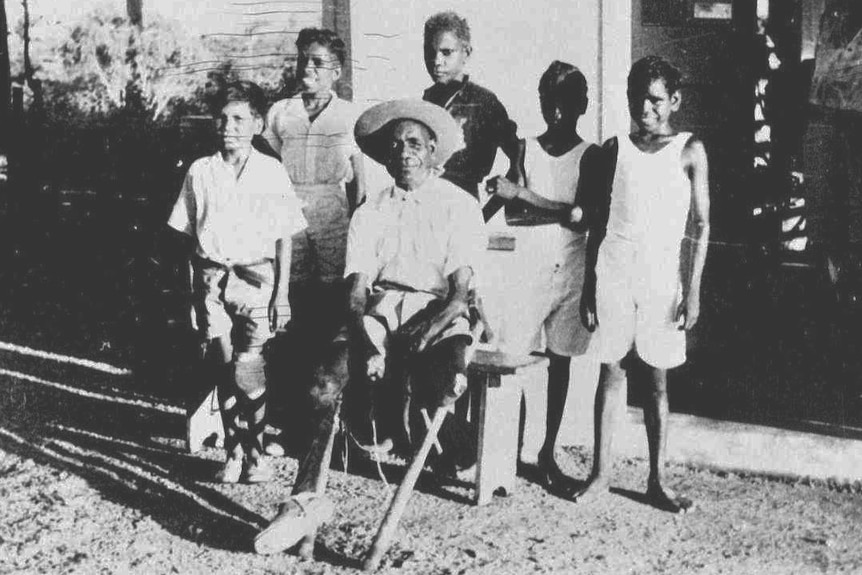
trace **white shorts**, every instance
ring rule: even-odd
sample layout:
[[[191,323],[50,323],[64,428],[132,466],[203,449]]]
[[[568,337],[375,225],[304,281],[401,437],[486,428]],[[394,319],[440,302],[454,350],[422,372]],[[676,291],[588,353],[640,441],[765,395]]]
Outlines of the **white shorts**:
[[[602,363],[614,363],[620,361],[633,348],[642,360],[653,367],[664,369],[676,367],[684,363],[686,358],[686,343],[685,334],[676,320],[676,312],[681,299],[681,289],[678,273],[678,266],[649,266],[626,264],[600,251],[597,267],[596,306],[598,325],[595,336],[594,350]]]
[[[494,302],[499,309],[495,315],[496,323],[492,326],[498,339],[500,349],[513,354],[525,354],[546,349],[557,355],[569,357],[583,355],[589,347],[591,335],[582,325],[579,312],[585,265],[583,248],[560,258],[550,258],[542,256],[531,250],[520,253],[517,246],[513,255],[517,277],[507,283],[505,293]]]

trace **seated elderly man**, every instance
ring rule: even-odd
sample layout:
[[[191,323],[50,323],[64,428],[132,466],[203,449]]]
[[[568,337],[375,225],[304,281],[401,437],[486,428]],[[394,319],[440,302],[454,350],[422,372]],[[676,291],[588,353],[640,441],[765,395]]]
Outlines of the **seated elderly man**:
[[[331,348],[327,361],[316,370],[313,396],[316,406],[316,438],[299,468],[292,496],[281,507],[278,515],[254,540],[258,553],[271,553],[289,548],[331,512],[332,504],[322,497],[329,441],[341,392],[345,391],[345,410],[367,406],[362,399],[370,387],[378,388],[384,380],[409,382],[410,417],[405,434],[409,440],[416,421],[417,408],[451,405],[467,387],[468,350],[471,340],[468,294],[473,274],[486,247],[484,223],[478,204],[455,185],[439,177],[440,167],[461,144],[460,129],[444,108],[417,100],[400,100],[379,104],[364,112],[355,126],[356,141],[363,152],[386,167],[395,184],[372,197],[355,212],[349,228],[345,274],[349,286],[348,325]],[[457,444],[468,437],[455,417],[448,416],[438,437],[444,453],[458,453]],[[355,383],[345,390],[349,373]]]

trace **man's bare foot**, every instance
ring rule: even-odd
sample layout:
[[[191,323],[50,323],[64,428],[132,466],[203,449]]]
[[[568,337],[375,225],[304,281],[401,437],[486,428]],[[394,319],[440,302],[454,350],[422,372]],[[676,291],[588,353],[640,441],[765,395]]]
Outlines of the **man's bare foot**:
[[[693,501],[685,496],[679,495],[668,488],[663,487],[658,481],[650,481],[647,488],[646,496],[649,504],[659,509],[673,513],[686,513],[693,505]]]
[[[602,477],[593,477],[591,476],[584,487],[574,493],[572,496],[573,501],[580,502],[587,502],[606,496],[610,491],[610,486],[608,480]]]
[[[385,373],[385,357],[381,354],[373,354],[368,358],[366,372],[367,377],[370,382],[376,382],[382,379]]]

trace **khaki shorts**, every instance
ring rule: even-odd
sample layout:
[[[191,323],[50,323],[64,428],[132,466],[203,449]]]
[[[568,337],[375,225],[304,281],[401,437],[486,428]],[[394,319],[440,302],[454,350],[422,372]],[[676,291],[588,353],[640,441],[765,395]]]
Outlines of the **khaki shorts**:
[[[199,329],[208,340],[231,337],[236,352],[244,352],[258,350],[274,335],[270,330],[268,319],[268,307],[273,294],[274,271],[272,262],[263,262],[245,268],[251,273],[238,275],[235,271],[218,266],[196,263],[194,267],[194,292],[196,296],[195,310]]]

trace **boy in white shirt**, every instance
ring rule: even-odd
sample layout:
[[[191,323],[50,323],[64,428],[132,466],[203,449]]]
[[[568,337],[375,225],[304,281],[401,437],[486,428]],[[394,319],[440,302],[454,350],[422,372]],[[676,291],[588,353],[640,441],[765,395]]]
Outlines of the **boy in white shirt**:
[[[290,318],[288,299],[288,271],[290,267],[290,237],[307,226],[289,179],[280,163],[252,149],[252,138],[264,129],[265,97],[260,87],[250,82],[234,82],[223,90],[214,109],[220,147],[216,154],[199,159],[190,166],[168,224],[193,241],[193,294],[198,328],[207,345],[207,356],[216,366],[219,403],[225,430],[226,462],[215,477],[219,482],[236,483],[242,478],[251,483],[269,481],[273,473],[263,456],[263,434],[266,423],[266,385],[262,347]]]

